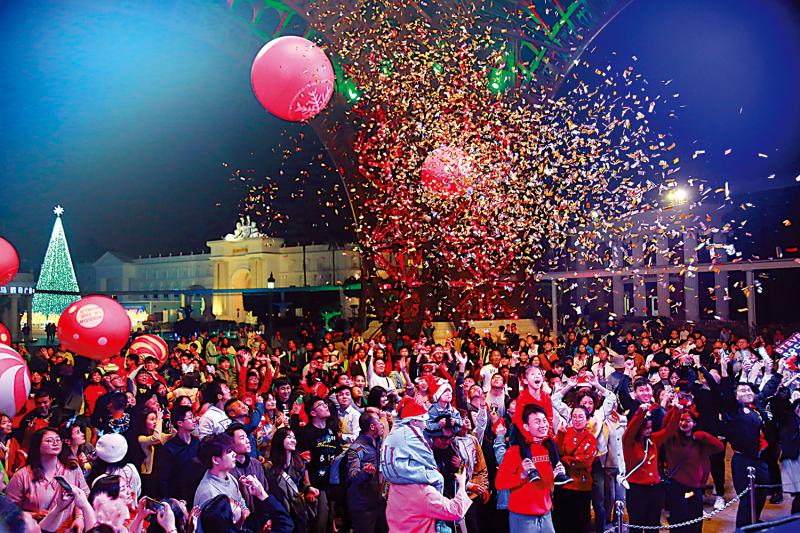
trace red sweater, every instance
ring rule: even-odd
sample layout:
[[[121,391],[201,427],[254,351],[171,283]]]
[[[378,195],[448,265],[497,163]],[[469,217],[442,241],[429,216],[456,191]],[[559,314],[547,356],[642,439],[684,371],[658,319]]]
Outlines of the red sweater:
[[[724,446],[718,439],[703,431],[696,431],[690,438],[679,432],[664,442],[663,451],[666,466],[666,470],[677,483],[693,488],[700,488],[704,486],[710,473],[710,456],[724,450]]]
[[[579,491],[592,491],[591,466],[597,452],[597,440],[587,428],[579,434],[573,427],[569,427],[564,431],[559,431],[555,439],[560,458],[566,469],[567,474],[575,480],[562,488]]]
[[[526,479],[522,479],[522,461],[519,446],[511,446],[506,452],[502,462],[499,467],[495,481],[497,490],[510,489],[510,495],[508,507],[510,511],[520,514],[536,516],[542,516],[551,511],[552,507],[551,491],[553,486],[554,476],[547,449],[540,444],[535,443],[530,446],[532,459],[541,479],[535,482],[530,482]]]
[[[676,432],[679,417],[674,406],[668,412],[663,421],[663,428],[659,431],[652,433],[647,448],[647,455],[645,459],[645,442],[635,437],[645,422],[645,412],[639,408],[631,419],[625,432],[622,437],[623,451],[626,468],[626,472],[631,473],[627,479],[629,483],[645,485],[654,485],[660,483],[658,449],[663,443],[668,438]]]
[[[526,387],[519,395],[517,399],[516,409],[512,421],[525,439],[525,441],[530,443],[532,439],[528,431],[524,429],[522,415],[526,406],[532,404],[540,406],[544,409],[549,425],[549,429],[548,438],[552,438],[554,434],[553,431],[553,407],[551,397],[544,390],[540,391],[540,399],[535,398]]]

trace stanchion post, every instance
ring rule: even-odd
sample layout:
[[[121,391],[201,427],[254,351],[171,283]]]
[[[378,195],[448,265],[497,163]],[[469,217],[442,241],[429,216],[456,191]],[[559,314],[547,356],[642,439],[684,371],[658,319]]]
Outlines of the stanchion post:
[[[747,466],[747,474],[749,482],[749,492],[750,510],[751,524],[756,524],[756,504],[755,471],[755,467],[751,466]]]
[[[616,513],[616,517],[617,533],[624,533],[624,528],[623,530],[624,522],[624,509],[625,503],[618,499],[615,503]]]

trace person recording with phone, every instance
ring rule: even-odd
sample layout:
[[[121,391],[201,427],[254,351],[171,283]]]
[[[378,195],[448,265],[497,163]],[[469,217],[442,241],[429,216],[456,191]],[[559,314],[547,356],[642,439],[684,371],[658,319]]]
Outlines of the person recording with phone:
[[[58,522],[55,526],[77,527],[82,530],[84,526],[84,516],[72,501],[65,503],[61,502],[61,488],[54,478],[61,477],[71,486],[76,487],[86,494],[90,490],[78,465],[67,466],[58,459],[64,445],[56,430],[45,428],[33,433],[27,458],[27,464],[13,475],[6,490],[6,497],[25,511],[30,512],[34,519],[42,521],[47,517],[49,523]],[[51,512],[54,508],[58,512]],[[52,527],[53,531],[58,527]]]

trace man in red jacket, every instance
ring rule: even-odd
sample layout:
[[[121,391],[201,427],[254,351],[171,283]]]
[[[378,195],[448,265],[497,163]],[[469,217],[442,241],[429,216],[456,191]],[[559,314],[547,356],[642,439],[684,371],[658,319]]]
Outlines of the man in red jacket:
[[[552,400],[549,394],[543,389],[544,379],[544,373],[540,367],[529,365],[525,371],[525,378],[526,388],[518,395],[516,410],[512,421],[514,426],[509,437],[511,444],[521,445],[523,459],[528,458],[524,444],[531,442],[531,437],[524,425],[523,414],[527,405],[536,405],[544,411],[549,426],[547,438],[542,443],[548,452],[552,469],[561,465],[554,439],[553,410]],[[560,472],[555,478],[555,485],[559,486],[572,482],[572,478]],[[531,480],[535,481],[538,475],[538,469],[533,469],[531,473]]]
[[[514,533],[554,533],[554,528],[551,514],[552,508],[551,492],[554,486],[554,475],[564,473],[564,467],[560,464],[554,469],[551,464],[548,451],[542,444],[550,435],[550,428],[546,414],[540,406],[531,404],[525,407],[522,414],[524,428],[531,438],[531,443],[527,446],[529,458],[524,458],[519,445],[513,445],[508,449],[498,470],[495,482],[497,490],[510,489],[509,505],[509,532]],[[532,482],[531,475],[534,470],[538,470],[539,478]]]

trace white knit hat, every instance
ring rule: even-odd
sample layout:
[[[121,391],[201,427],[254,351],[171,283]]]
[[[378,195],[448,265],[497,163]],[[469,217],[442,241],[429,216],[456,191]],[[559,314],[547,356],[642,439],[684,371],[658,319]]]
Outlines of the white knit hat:
[[[128,445],[126,439],[122,435],[112,433],[101,436],[98,440],[95,447],[97,457],[107,463],[112,464],[119,462],[124,458],[128,450]]]

